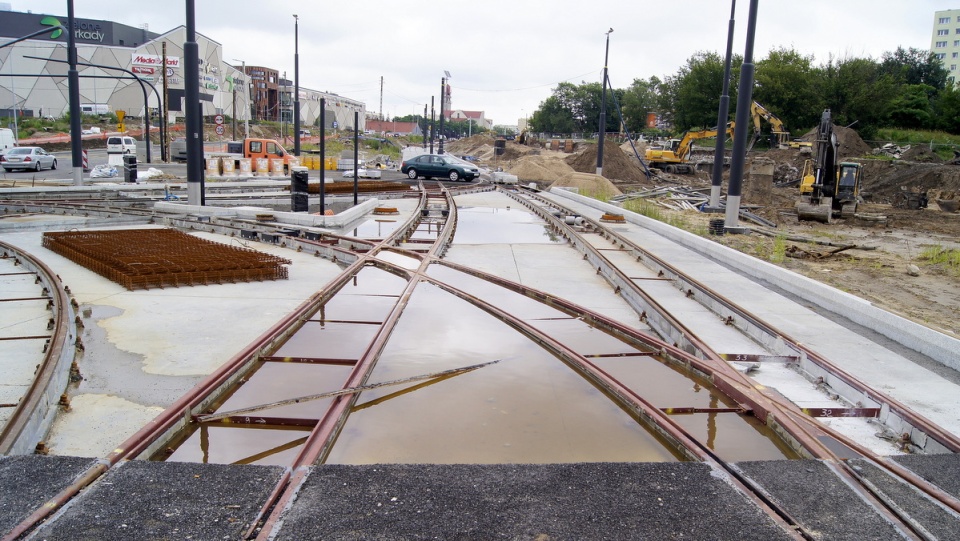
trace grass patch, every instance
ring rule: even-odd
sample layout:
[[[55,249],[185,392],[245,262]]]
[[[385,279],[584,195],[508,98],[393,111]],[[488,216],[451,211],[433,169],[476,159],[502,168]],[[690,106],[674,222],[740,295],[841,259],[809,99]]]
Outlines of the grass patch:
[[[960,250],[954,249],[946,249],[941,245],[933,245],[925,248],[919,255],[919,259],[923,260],[932,265],[940,265],[944,266],[949,270],[956,274],[960,274]]]
[[[664,214],[661,207],[644,200],[633,199],[624,202],[623,207],[625,209],[658,221],[664,221]]]
[[[770,261],[774,263],[782,263],[786,257],[786,245],[785,236],[779,235],[774,239],[772,252],[770,256]]]

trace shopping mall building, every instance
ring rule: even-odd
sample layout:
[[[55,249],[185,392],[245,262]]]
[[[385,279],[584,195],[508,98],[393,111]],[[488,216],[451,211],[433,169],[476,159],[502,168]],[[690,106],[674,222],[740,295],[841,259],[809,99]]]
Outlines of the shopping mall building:
[[[133,76],[147,84],[147,107],[155,114],[162,110],[165,98],[169,117],[174,123],[183,119],[184,79],[183,44],[186,38],[186,27],[180,26],[162,34],[109,21],[77,18],[73,30],[77,46],[80,80],[80,100],[90,112],[123,111],[130,117],[142,117],[145,110],[143,89]],[[34,37],[0,49],[0,117],[60,116],[68,112],[67,53],[67,36],[56,24],[68,25],[66,16],[0,10],[0,43],[6,43],[47,27],[52,29]],[[292,121],[294,81],[284,80],[276,69],[260,66],[245,66],[246,73],[222,60],[226,56],[219,43],[198,33],[200,99],[204,115],[226,114],[238,119]],[[326,128],[353,129],[355,111],[359,113],[361,131],[365,128],[365,104],[339,95],[305,89],[300,87],[301,125],[318,126],[321,98],[326,98]]]

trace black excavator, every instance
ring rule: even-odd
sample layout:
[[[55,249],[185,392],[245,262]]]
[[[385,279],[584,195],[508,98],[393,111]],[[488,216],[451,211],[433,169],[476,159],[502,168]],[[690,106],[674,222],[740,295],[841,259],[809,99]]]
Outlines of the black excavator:
[[[814,160],[807,160],[804,167],[800,188],[800,199],[796,205],[798,219],[830,223],[833,217],[851,217],[855,214],[858,203],[862,172],[862,164],[847,162],[837,163],[837,155],[838,145],[836,135],[833,131],[831,113],[828,108],[822,115],[814,148],[816,153]]]

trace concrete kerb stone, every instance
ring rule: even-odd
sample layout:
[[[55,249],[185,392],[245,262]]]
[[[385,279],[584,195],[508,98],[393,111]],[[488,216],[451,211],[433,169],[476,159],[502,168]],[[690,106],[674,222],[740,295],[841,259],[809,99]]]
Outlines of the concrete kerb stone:
[[[270,214],[274,216],[271,222],[313,227],[342,227],[363,217],[379,205],[379,200],[375,198],[369,198],[350,208],[336,215],[330,216],[302,213],[278,211],[268,208],[247,206],[243,207],[219,207],[192,205],[175,202],[162,201],[155,203],[154,208],[159,211],[171,213],[206,216],[234,217],[255,220],[259,214]]]
[[[907,347],[924,354],[946,366],[960,371],[960,340],[921,325],[881,309],[869,302],[791,271],[746,255],[727,247],[682,230],[611,204],[588,198],[564,189],[551,188],[549,192],[605,212],[622,213],[627,221],[652,230],[663,236],[759,279],[764,280],[828,310],[875,331]]]

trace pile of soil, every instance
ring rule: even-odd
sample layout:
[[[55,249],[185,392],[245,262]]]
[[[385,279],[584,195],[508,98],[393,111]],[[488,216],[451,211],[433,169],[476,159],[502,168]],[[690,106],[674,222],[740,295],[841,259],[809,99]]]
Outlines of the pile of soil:
[[[928,145],[913,145],[912,147],[901,154],[900,159],[906,161],[928,163],[942,163],[944,160],[938,155],[930,149]]]
[[[635,161],[631,161],[627,156],[616,144],[604,144],[603,163],[603,176],[614,182],[639,182],[647,179],[641,168]],[[595,173],[597,162],[597,144],[586,144],[582,150],[568,157],[566,161],[575,171],[585,173]]]
[[[598,198],[607,198],[622,194],[621,190],[609,180],[603,176],[599,176],[594,173],[587,173],[573,172],[565,175],[552,184],[552,187],[568,187],[577,188],[578,193]]]
[[[516,175],[520,181],[552,182],[573,173],[574,169],[568,165],[562,156],[544,155],[536,154],[516,161],[504,168],[508,173]]]
[[[854,129],[841,126],[834,125],[833,130],[838,142],[838,158],[842,160],[861,157],[869,155],[873,152],[873,148],[865,142]],[[800,138],[803,141],[814,142],[819,128],[814,128]]]

